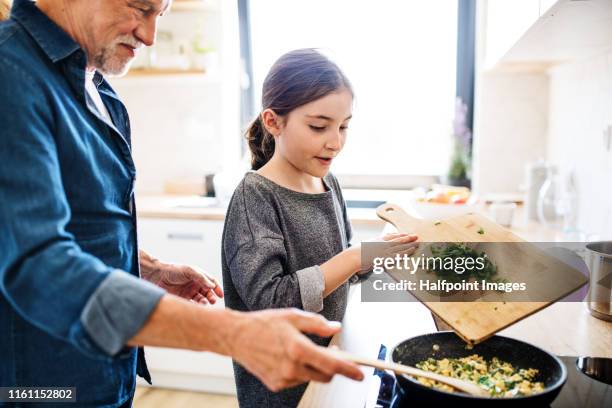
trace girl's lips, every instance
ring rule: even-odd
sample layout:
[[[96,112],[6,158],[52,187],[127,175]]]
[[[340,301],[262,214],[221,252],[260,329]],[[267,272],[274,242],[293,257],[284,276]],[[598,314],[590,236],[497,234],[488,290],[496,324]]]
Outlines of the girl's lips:
[[[316,158],[322,165],[326,166],[330,166],[332,161],[332,158],[316,157]]]

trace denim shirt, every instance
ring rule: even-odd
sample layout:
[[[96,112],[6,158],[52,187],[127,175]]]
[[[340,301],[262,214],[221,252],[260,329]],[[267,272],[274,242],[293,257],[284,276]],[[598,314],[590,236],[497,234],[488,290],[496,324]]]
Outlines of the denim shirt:
[[[163,290],[139,278],[134,196],[135,167],[131,155],[129,118],[125,109],[108,83],[97,72],[94,79],[113,122],[106,122],[85,90],[86,54],[73,39],[28,0],[14,0],[10,20],[0,23],[0,386],[57,386],[76,387],[77,406],[118,406],[129,399],[134,392],[136,371],[150,381],[141,349],[126,347],[126,343],[143,325],[163,294]]]

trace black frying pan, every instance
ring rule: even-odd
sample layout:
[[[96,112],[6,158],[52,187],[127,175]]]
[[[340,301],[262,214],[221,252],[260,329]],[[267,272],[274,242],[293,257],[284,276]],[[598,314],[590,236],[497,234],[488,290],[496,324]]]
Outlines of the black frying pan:
[[[556,398],[565,382],[567,377],[565,365],[555,356],[533,345],[510,338],[499,336],[494,336],[470,349],[466,349],[466,343],[453,332],[449,331],[416,336],[398,344],[392,351],[390,359],[394,362],[412,366],[430,357],[438,359],[443,358],[455,358],[478,354],[488,361],[497,356],[500,360],[510,363],[516,368],[535,368],[540,372],[534,380],[544,382],[545,391],[531,396],[511,398],[482,398],[459,393],[451,393],[435,389],[423,385],[410,376],[395,375],[405,400],[421,405],[452,407],[456,406],[483,407],[502,407],[515,406],[522,407],[547,406]],[[436,351],[433,347],[434,343],[440,347]]]

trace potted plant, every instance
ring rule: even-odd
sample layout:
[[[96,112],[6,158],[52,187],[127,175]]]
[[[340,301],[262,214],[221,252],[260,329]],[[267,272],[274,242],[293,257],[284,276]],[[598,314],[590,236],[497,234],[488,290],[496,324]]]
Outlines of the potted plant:
[[[470,130],[467,126],[467,120],[468,106],[458,97],[455,106],[455,116],[453,122],[453,151],[451,157],[449,169],[447,175],[444,179],[445,184],[456,186],[470,187],[471,183],[470,179],[471,173],[471,146],[472,134]]]

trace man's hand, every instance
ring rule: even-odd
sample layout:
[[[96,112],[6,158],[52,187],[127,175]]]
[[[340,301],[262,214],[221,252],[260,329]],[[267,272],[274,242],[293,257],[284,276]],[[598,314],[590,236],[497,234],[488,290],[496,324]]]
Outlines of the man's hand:
[[[168,264],[155,259],[145,252],[139,250],[141,271],[142,278],[161,287],[169,292],[182,298],[203,304],[214,304],[217,298],[223,298],[223,293],[221,286],[214,277],[208,275],[200,268],[183,265]]]
[[[256,376],[273,392],[311,380],[327,383],[337,373],[356,380],[363,380],[363,374],[355,364],[341,359],[330,350],[316,345],[301,332],[327,337],[340,331],[340,323],[326,321],[322,316],[294,309],[282,309],[253,312],[240,312],[232,310],[200,307],[170,294],[165,294],[143,327],[127,344],[132,346],[139,345],[178,348],[202,351],[208,351],[230,356]]]
[[[308,381],[329,382],[335,374],[340,374],[356,380],[363,380],[363,374],[355,364],[337,358],[328,349],[315,345],[302,332],[327,337],[340,331],[340,324],[328,321],[321,316],[296,309],[281,309],[246,313],[237,318],[227,338],[230,346],[228,353],[249,371],[257,377],[273,392]]]

